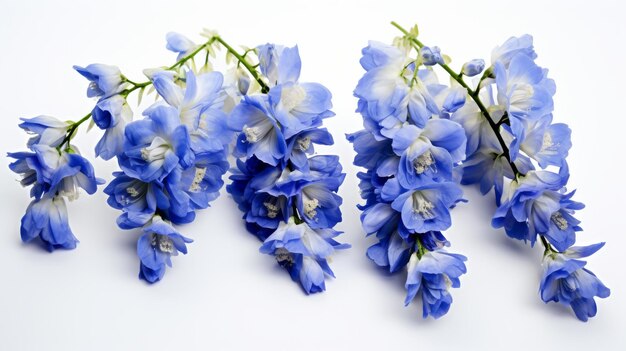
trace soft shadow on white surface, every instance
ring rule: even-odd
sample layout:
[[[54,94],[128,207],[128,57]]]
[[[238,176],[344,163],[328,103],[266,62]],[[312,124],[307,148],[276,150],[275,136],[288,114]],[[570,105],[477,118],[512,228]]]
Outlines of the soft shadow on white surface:
[[[0,237],[0,350],[116,350],[137,349],[224,350],[331,349],[344,350],[465,349],[469,350],[626,349],[623,256],[624,239],[620,201],[626,196],[621,180],[620,150],[624,149],[622,99],[626,50],[619,40],[626,34],[622,16],[625,9],[620,1],[594,1],[593,6],[580,1],[470,1],[466,2],[398,1],[325,1],[298,3],[293,1],[133,2],[115,0],[92,5],[85,2],[6,2],[0,5],[0,55],[1,143],[3,152],[23,149],[26,137],[16,126],[17,118],[46,114],[69,120],[85,114],[95,103],[83,97],[87,84],[70,66],[99,62],[117,64],[130,78],[141,78],[141,69],[174,62],[174,55],[164,50],[164,33],[174,30],[194,37],[204,27],[217,29],[231,42],[252,46],[270,41],[299,46],[303,62],[302,81],[320,81],[333,92],[335,117],[325,123],[336,139],[336,146],[322,150],[339,154],[348,176],[340,192],[344,199],[341,241],[351,243],[352,249],[339,253],[331,264],[338,278],[327,282],[327,292],[308,297],[270,257],[258,254],[259,241],[246,232],[235,204],[225,192],[192,224],[179,228],[195,240],[188,255],[176,257],[163,282],[150,286],[137,279],[138,264],[135,254],[136,232],[126,232],[115,227],[116,211],[108,207],[103,193],[83,197],[70,205],[71,226],[81,242],[77,251],[49,253],[34,245],[23,245],[19,239],[19,220],[28,203],[27,195],[3,163],[0,214],[5,229]],[[579,216],[586,230],[578,237],[581,245],[606,240],[608,245],[590,260],[589,266],[613,290],[610,298],[598,301],[598,316],[586,324],[577,321],[569,309],[553,304],[545,305],[538,297],[541,250],[507,239],[502,231],[490,228],[493,199],[481,197],[475,188],[464,190],[469,202],[453,210],[453,226],[446,234],[452,242],[451,250],[468,256],[468,274],[461,278],[461,288],[453,291],[454,301],[449,314],[439,320],[422,320],[418,303],[404,308],[404,273],[389,276],[364,257],[371,240],[364,237],[355,205],[360,202],[352,151],[343,134],[361,128],[351,91],[362,73],[357,60],[368,39],[390,41],[397,33],[388,23],[391,19],[406,25],[418,22],[424,42],[436,45],[452,57],[454,69],[470,58],[489,58],[491,49],[513,34],[533,33],[540,65],[548,67],[557,84],[555,120],[572,126],[574,146],[570,155],[571,185],[580,189],[576,196],[588,206]],[[90,160],[100,131],[75,139]],[[109,180],[116,164],[95,160],[98,175]]]

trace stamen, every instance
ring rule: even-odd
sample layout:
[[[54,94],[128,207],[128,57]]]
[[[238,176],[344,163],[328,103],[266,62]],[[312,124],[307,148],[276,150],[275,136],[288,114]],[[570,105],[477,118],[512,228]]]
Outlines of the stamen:
[[[275,203],[269,202],[265,202],[264,205],[266,207],[267,211],[267,217],[274,219],[278,214],[280,209]]]
[[[254,127],[247,127],[243,130],[246,136],[246,140],[251,143],[255,143],[255,142],[259,141],[261,135],[259,129]]]
[[[289,251],[284,248],[277,248],[274,254],[278,263],[280,266],[288,268],[292,266],[295,262],[295,261],[292,255]]]
[[[140,194],[139,193],[134,187],[128,187],[127,186],[126,191],[131,197],[136,197]]]
[[[413,196],[413,211],[415,215],[419,215],[425,219],[431,219],[435,217],[434,212],[433,214],[432,210],[435,206],[429,201],[418,191],[413,193],[412,198]]]
[[[165,235],[161,235],[154,233],[151,239],[151,245],[156,248],[158,248],[161,252],[168,253],[173,253],[174,249],[174,246],[172,241],[169,237]]]
[[[309,146],[310,148],[311,141],[310,137],[303,137],[305,138],[301,138],[297,141],[299,149],[304,152],[308,150]]]
[[[551,216],[551,219],[556,226],[561,230],[564,230],[568,228],[568,224],[567,220],[563,217],[560,211],[556,211],[558,212],[554,212]]]
[[[305,215],[311,219],[313,219],[317,214],[316,208],[319,206],[319,201],[316,199],[308,199],[304,201],[304,211]]]
[[[192,183],[189,188],[189,191],[194,192],[200,190],[200,185],[202,182],[206,173],[206,168],[196,168],[195,173],[194,179],[193,179]]]
[[[434,167],[435,161],[433,156],[429,149],[428,150],[413,161],[413,165],[416,173],[418,174],[422,174],[423,173],[427,170],[432,168],[434,172],[436,172],[436,168]]]

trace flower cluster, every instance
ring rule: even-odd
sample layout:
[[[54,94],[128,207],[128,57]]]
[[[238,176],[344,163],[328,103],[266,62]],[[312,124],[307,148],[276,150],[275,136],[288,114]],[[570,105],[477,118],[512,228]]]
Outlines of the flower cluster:
[[[137,252],[140,262],[139,277],[151,283],[161,280],[168,266],[172,266],[171,256],[187,252],[186,244],[192,241],[179,233],[173,226],[193,221],[197,210],[207,208],[212,200],[216,199],[223,184],[222,177],[230,167],[227,160],[235,132],[227,125],[227,117],[240,95],[241,84],[246,83],[237,69],[231,69],[224,75],[213,70],[208,59],[224,46],[229,54],[241,58],[217,33],[205,32],[206,42],[198,45],[178,33],[167,34],[167,48],[179,54],[176,63],[171,66],[144,70],[148,81],[137,83],[124,76],[118,67],[102,64],[91,64],[85,67],[74,66],[75,70],[89,81],[87,97],[98,99],[93,110],[77,122],[64,122],[47,116],[25,119],[20,126],[33,136],[28,143],[31,152],[8,153],[15,160],[9,167],[22,176],[22,186],[32,186],[31,195],[34,199],[22,220],[22,240],[27,241],[39,237],[49,250],[57,248],[75,248],[77,241],[68,224],[65,198],[72,200],[78,196],[78,187],[92,195],[103,181],[95,177],[93,168],[70,142],[84,121],[96,126],[104,132],[95,149],[95,155],[105,160],[116,158],[121,169],[104,189],[110,206],[121,211],[116,224],[123,229],[142,229],[142,234],[137,241]],[[144,92],[157,94],[156,102],[143,111],[143,119],[133,121],[133,112],[126,99],[136,90],[140,103]],[[194,58],[199,53],[207,54],[203,66],[197,67]]]
[[[449,290],[460,286],[459,277],[466,272],[465,256],[449,253],[443,248],[450,245],[441,232],[451,227],[450,209],[461,200],[459,164],[465,159],[466,137],[463,127],[448,117],[464,106],[465,96],[459,89],[440,84],[431,66],[443,60],[437,47],[421,50],[412,58],[409,49],[371,41],[364,51],[360,62],[366,72],[359,82],[353,94],[359,99],[357,112],[362,115],[365,129],[347,136],[357,153],[353,164],[365,168],[366,172],[359,172],[361,195],[366,203],[358,207],[362,210],[361,221],[367,235],[375,234],[377,242],[367,250],[367,256],[378,265],[393,273],[406,268],[407,306],[419,293],[423,307],[423,317],[431,316],[439,318],[448,312],[452,299]]]
[[[138,239],[137,252],[140,262],[139,277],[151,283],[161,280],[171,262],[171,256],[187,252],[186,244],[193,241],[179,234],[173,226],[193,221],[197,210],[207,208],[210,202],[218,197],[223,182],[221,178],[228,169],[228,146],[234,134],[226,124],[225,102],[228,96],[224,88],[224,76],[219,72],[213,72],[205,65],[198,71],[193,63],[193,56],[203,50],[215,50],[211,45],[215,40],[212,36],[206,44],[196,45],[180,34],[170,32],[167,36],[167,48],[179,53],[178,61],[170,67],[143,71],[149,80],[142,83],[136,83],[125,77],[116,66],[92,64],[84,68],[75,66],[77,71],[91,82],[86,93],[90,97],[100,97],[90,116],[94,124],[105,132],[96,147],[96,155],[107,160],[116,156],[121,171],[113,173],[114,178],[103,191],[109,196],[108,205],[123,212],[116,222],[121,229],[141,228],[143,233]],[[133,112],[125,99],[132,92],[139,89],[140,99],[148,85],[158,94],[156,102],[143,111],[143,119],[132,121]],[[187,44],[185,52],[180,53],[182,43]]]
[[[248,230],[263,241],[260,252],[274,256],[279,265],[288,270],[293,280],[299,282],[307,294],[325,290],[325,275],[334,276],[328,262],[329,257],[337,250],[349,247],[334,240],[340,233],[332,228],[341,220],[340,206],[343,201],[337,192],[345,177],[337,156],[317,155],[308,157],[315,152],[314,145],[333,145],[333,138],[325,128],[321,128],[323,119],[333,116],[330,93],[322,84],[298,82],[301,64],[297,46],[291,48],[270,44],[256,47],[261,75],[256,77],[260,86],[242,90],[240,100],[230,114],[229,123],[234,130],[240,131],[233,154],[238,158],[236,169],[232,170],[231,183],[227,188],[242,212]]]
[[[218,72],[196,73],[192,70],[182,68],[178,71],[150,71],[150,80],[161,99],[145,110],[143,119],[131,122],[125,128],[122,150],[117,156],[121,171],[114,174],[115,178],[104,190],[109,196],[109,205],[124,212],[118,217],[118,225],[124,229],[143,228],[144,234],[138,239],[137,250],[140,261],[140,277],[151,283],[160,280],[165,272],[166,264],[171,266],[170,256],[187,251],[185,244],[192,241],[177,232],[172,225],[188,223],[194,220],[196,211],[208,207],[210,202],[218,197],[223,182],[221,178],[228,168],[227,156],[229,144],[233,134],[226,125],[226,114],[223,109],[226,96],[223,87],[223,75]]]
[[[556,90],[554,81],[548,77],[548,70],[538,66],[531,36],[512,37],[492,51],[490,67],[486,67],[484,60],[474,59],[464,64],[460,73],[455,73],[448,65],[449,59],[440,54],[440,50],[426,47],[417,37],[417,31],[407,31],[393,23],[405,34],[395,42],[404,50],[416,50],[427,64],[436,64],[450,75],[452,84],[451,92],[439,98],[441,94],[431,93],[435,102],[442,101],[444,110],[447,102],[455,107],[445,110],[445,117],[461,126],[468,139],[461,156],[462,172],[461,184],[478,184],[482,193],[487,194],[493,188],[497,207],[491,223],[496,228],[503,228],[509,237],[529,242],[533,246],[539,239],[545,248],[544,275],[540,288],[543,302],[557,301],[571,306],[578,318],[585,321],[596,314],[595,296],[603,298],[609,296],[609,290],[590,272],[583,268],[585,262],[574,259],[588,256],[598,250],[603,244],[582,248],[574,248],[576,233],[582,230],[573,212],[584,208],[583,204],[573,200],[574,193],[565,189],[570,175],[566,159],[571,146],[570,129],[564,123],[553,123],[553,96]],[[381,126],[380,135],[395,138],[406,127],[397,128],[398,122],[388,122],[390,116],[380,121],[376,117],[369,117]],[[389,84],[375,92],[387,92],[388,98],[375,107],[396,111],[386,102],[398,100],[401,95]],[[391,49],[385,49],[384,54],[378,52],[363,60],[368,64],[375,61],[388,67],[392,61]],[[466,82],[463,76],[474,77],[471,82]],[[372,108],[366,108],[367,113],[373,116]],[[402,177],[399,172],[397,177],[402,186]],[[393,139],[392,148],[400,143]],[[447,129],[437,128],[440,134]],[[404,166],[400,159],[399,171]],[[409,109],[409,116],[415,113]],[[426,83],[417,86],[430,86]]]
[[[72,124],[63,122],[55,118],[46,116],[40,116],[30,119],[24,119],[20,127],[33,135],[28,144],[30,151],[24,152],[8,153],[8,156],[16,160],[9,165],[10,169],[21,176],[21,185],[25,187],[31,186],[30,194],[33,199],[21,221],[21,238],[26,243],[38,237],[49,252],[59,248],[68,249],[74,249],[78,242],[69,225],[66,203],[65,199],[74,200],[78,198],[80,187],[89,194],[95,193],[98,184],[103,184],[103,180],[96,178],[93,167],[88,160],[81,156],[77,148],[68,142],[72,134],[65,134],[72,128]]]

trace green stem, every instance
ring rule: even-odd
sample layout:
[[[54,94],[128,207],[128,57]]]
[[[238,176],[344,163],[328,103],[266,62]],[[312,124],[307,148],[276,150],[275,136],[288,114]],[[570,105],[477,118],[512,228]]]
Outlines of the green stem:
[[[220,37],[216,36],[211,38],[206,42],[195,49],[189,54],[166,69],[169,70],[173,70],[182,66],[200,52],[206,49],[216,41],[223,45],[227,50],[237,58],[239,62],[245,66],[250,73],[260,85],[263,93],[267,93],[269,91],[269,87],[261,80],[257,71],[240,55],[228,44]],[[67,129],[67,133],[62,142],[57,148],[60,152],[67,143],[67,146],[64,150],[66,151],[70,150],[70,141],[78,127],[92,116],[92,111],[79,120],[71,124]],[[130,83],[133,87],[122,90],[119,94],[125,98],[131,93],[139,89],[143,89],[153,83],[150,80],[140,83],[135,82],[122,75],[122,77],[124,82]],[[206,60],[208,61],[208,50]],[[301,221],[299,217],[296,219]]]
[[[68,127],[66,136],[64,138],[61,143],[56,149],[60,152],[63,148],[63,146],[67,144],[65,151],[68,151],[70,148],[70,142],[72,137],[76,130],[81,124],[89,119],[92,115],[92,113],[91,112],[79,120],[73,123]]]
[[[181,59],[171,66],[166,69],[168,70],[172,70],[183,65],[189,60],[193,58],[196,54],[205,49],[218,40],[217,37],[212,37],[205,43],[199,46],[193,51],[189,54]]]
[[[552,246],[547,240],[544,235],[539,235],[540,239],[541,242],[544,247],[544,255],[558,253],[558,251],[552,247]]]
[[[261,87],[261,92],[265,94],[265,93],[269,92],[269,88],[265,82],[260,78],[259,74],[255,68],[241,55],[233,48],[220,37],[218,36],[214,37],[219,43],[241,63],[258,83]]]
[[[511,161],[509,151],[507,146],[499,132],[499,128],[502,123],[506,123],[507,115],[503,116],[501,122],[496,124],[489,114],[487,109],[479,98],[480,85],[489,75],[486,71],[481,78],[479,83],[475,90],[472,90],[464,81],[461,75],[454,72],[446,63],[443,64],[439,64],[451,77],[467,90],[469,96],[473,99],[488,122],[491,128],[495,134],[503,151],[503,153],[516,177],[524,175],[517,168],[515,164]],[[421,48],[425,45],[418,40],[419,39],[408,37],[409,32],[394,21],[390,23],[399,30],[416,45]],[[558,252],[547,240],[544,235],[539,235],[541,242],[545,249],[545,254],[553,254]],[[420,249],[421,245],[417,247]]]
[[[468,94],[476,104],[494,132],[503,151],[503,153],[516,177],[519,175],[523,176],[523,175],[512,161],[510,155],[509,150],[501,134],[500,134],[498,126],[491,117],[487,109],[480,99],[479,96],[479,89],[473,90],[466,84],[461,75],[453,71],[447,64],[443,63],[444,64],[439,64],[450,76],[464,88],[466,89]],[[399,30],[417,46],[417,50],[423,48],[424,44],[416,38],[409,37],[409,32],[397,23],[392,21],[391,24]]]
[[[421,259],[426,252],[427,251],[428,251],[421,242],[421,241],[418,235],[416,241],[416,251],[415,251],[418,257],[418,259]]]

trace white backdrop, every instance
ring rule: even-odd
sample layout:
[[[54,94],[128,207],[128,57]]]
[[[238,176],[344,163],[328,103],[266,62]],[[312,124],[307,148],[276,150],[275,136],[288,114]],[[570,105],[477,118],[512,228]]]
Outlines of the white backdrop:
[[[2,1],[0,5],[0,115],[2,119],[0,143],[3,152],[23,149],[27,138],[16,126],[17,118],[47,114],[70,120],[83,116],[95,103],[84,97],[86,82],[70,67],[95,62],[118,64],[129,77],[141,79],[141,69],[173,62],[175,55],[164,50],[164,33],[174,30],[195,38],[203,27],[217,29],[231,43],[253,46],[269,41],[290,45],[298,43],[303,62],[302,81],[320,81],[333,92],[336,117],[326,121],[337,142],[331,150],[340,155],[348,176],[340,192],[344,199],[341,240],[354,246],[338,254],[332,264],[338,278],[327,283],[327,292],[308,297],[270,257],[258,253],[259,242],[245,231],[236,206],[226,192],[192,224],[179,229],[195,240],[188,255],[174,258],[174,266],[160,283],[150,286],[137,279],[136,232],[125,232],[115,227],[117,212],[106,205],[104,195],[84,196],[70,205],[71,226],[81,242],[77,250],[49,253],[34,245],[23,245],[19,238],[19,220],[30,199],[6,167],[10,160],[2,161],[0,214],[4,229],[0,236],[0,350],[81,350],[178,349],[182,350],[317,349],[391,350],[429,348],[540,350],[558,347],[582,350],[602,346],[612,350],[626,350],[625,328],[623,203],[622,152],[624,145],[624,65],[626,61],[624,7],[619,1],[488,1],[342,1],[297,3],[293,1],[125,1],[87,2]],[[466,188],[465,195],[471,202],[453,210],[453,226],[447,233],[455,251],[469,256],[468,274],[462,277],[462,287],[453,291],[454,302],[449,314],[440,320],[422,320],[419,304],[404,308],[404,275],[387,276],[363,255],[371,241],[363,236],[355,206],[359,200],[352,149],[342,135],[360,128],[361,117],[354,113],[356,102],[351,92],[362,72],[357,60],[369,38],[389,42],[398,32],[388,24],[392,19],[407,26],[419,22],[421,39],[452,56],[455,70],[466,60],[481,57],[489,60],[491,49],[512,35],[533,34],[540,65],[548,67],[557,84],[555,120],[568,123],[573,128],[573,144],[570,154],[571,186],[579,189],[576,198],[589,206],[578,214],[586,230],[578,238],[582,245],[606,240],[608,245],[591,259],[589,266],[613,290],[610,298],[598,301],[599,315],[586,324],[578,321],[570,310],[555,304],[545,305],[538,297],[541,251],[507,239],[502,231],[489,227],[493,199],[480,197],[475,189]],[[77,137],[76,142],[91,161],[99,131]],[[100,176],[110,180],[115,164],[95,160]]]

